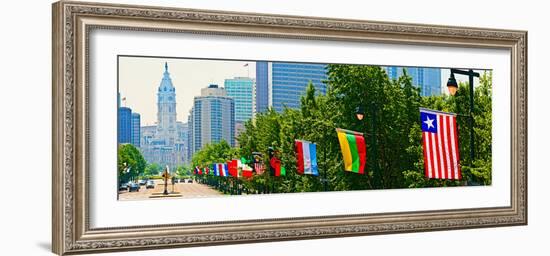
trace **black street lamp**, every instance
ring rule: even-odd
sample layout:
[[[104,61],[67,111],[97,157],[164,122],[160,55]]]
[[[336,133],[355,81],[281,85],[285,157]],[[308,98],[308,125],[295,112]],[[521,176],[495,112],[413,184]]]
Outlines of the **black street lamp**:
[[[474,77],[480,77],[479,73],[475,72],[471,69],[467,70],[451,69],[451,73],[447,83],[447,87],[450,93],[453,97],[455,95],[458,89],[458,85],[454,75],[456,74],[465,75],[469,77],[469,88],[470,92],[469,99],[469,119],[470,141],[470,159],[469,163],[471,169],[473,165],[474,153],[475,155],[474,148],[474,119],[473,115],[474,109]]]
[[[362,106],[360,106],[356,108],[356,118],[361,121],[362,119],[363,121],[364,115],[365,115],[364,110]]]

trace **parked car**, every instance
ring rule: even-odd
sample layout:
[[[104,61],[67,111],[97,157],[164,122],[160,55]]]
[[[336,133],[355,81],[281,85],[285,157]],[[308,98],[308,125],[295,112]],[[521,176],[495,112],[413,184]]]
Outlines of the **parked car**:
[[[193,179],[189,179],[188,178],[187,183],[193,183]]]
[[[153,180],[148,180],[146,183],[146,189],[154,188],[155,186],[155,184]]]
[[[138,183],[140,186],[145,185],[146,185],[147,180],[139,180]]]
[[[132,182],[131,184],[130,182],[128,188],[129,192],[138,192],[140,188],[139,184]]]
[[[128,184],[126,183],[121,183],[119,187],[119,191],[127,191],[128,189]]]

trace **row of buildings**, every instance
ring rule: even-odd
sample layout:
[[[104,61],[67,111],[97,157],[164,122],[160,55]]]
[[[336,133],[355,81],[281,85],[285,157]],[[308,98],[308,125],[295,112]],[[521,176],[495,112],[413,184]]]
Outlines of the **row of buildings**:
[[[176,91],[171,79],[167,64],[160,84],[157,91],[157,120],[156,125],[140,126],[140,116],[127,107],[119,107],[118,130],[118,143],[131,143],[138,147],[146,160],[150,163],[156,162],[163,166],[167,165],[173,167],[189,163],[194,153],[206,145],[224,140],[232,146],[236,145],[236,136],[244,127],[244,123],[253,117],[257,113],[263,112],[271,108],[277,111],[282,111],[285,107],[292,108],[300,108],[300,97],[305,91],[307,84],[311,81],[319,93],[325,94],[327,89],[326,85],[323,81],[327,80],[327,65],[321,64],[271,62],[258,61],[256,65],[256,79],[245,77],[238,77],[225,79],[223,87],[215,84],[211,84],[201,89],[201,94],[193,98],[193,106],[185,123],[177,120],[176,105]],[[394,79],[402,75],[405,68],[413,80],[413,84],[421,88],[422,96],[436,95],[441,93],[441,69],[429,68],[416,68],[384,67],[390,78]]]

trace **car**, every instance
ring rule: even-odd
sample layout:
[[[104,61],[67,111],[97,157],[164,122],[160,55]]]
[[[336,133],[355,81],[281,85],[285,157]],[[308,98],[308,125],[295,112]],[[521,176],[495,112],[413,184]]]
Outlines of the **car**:
[[[193,179],[189,179],[188,178],[187,183],[193,183]]]
[[[128,191],[131,192],[138,192],[140,188],[139,184],[137,183],[131,182],[133,183],[129,183],[128,187]]]
[[[119,191],[127,191],[128,189],[128,184],[126,183],[121,183],[119,187]]]
[[[146,185],[147,180],[139,180],[138,183],[140,186],[145,185]]]
[[[155,186],[155,184],[153,180],[148,180],[146,183],[146,189],[154,188]]]

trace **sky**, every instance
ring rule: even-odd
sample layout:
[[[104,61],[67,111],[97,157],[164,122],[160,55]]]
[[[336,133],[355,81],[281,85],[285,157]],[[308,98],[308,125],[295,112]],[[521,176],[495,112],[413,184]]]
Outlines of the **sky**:
[[[174,86],[176,90],[176,109],[178,121],[187,122],[187,117],[193,105],[193,100],[195,96],[199,96],[201,88],[207,87],[210,84],[216,84],[223,88],[224,80],[236,77],[248,77],[255,78],[256,67],[254,62],[187,59],[153,58],[135,57],[119,57],[119,90],[121,97],[127,100],[121,104],[130,108],[141,115],[141,125],[154,125],[157,119],[157,97],[156,99],[157,90],[163,77],[165,61],[168,63],[168,69]],[[248,67],[244,67],[245,63],[249,63]]]
[[[127,99],[122,102],[122,106],[130,107],[132,111],[141,114],[141,125],[155,125],[157,118],[156,94],[164,73],[164,63],[168,62],[168,69],[174,86],[176,90],[176,109],[178,121],[187,122],[187,117],[193,105],[193,98],[200,95],[200,90],[210,84],[216,84],[223,88],[224,80],[236,77],[249,77],[255,79],[256,71],[255,61],[233,61],[190,59],[135,57],[120,57],[119,59],[119,90],[121,97]],[[447,93],[446,84],[450,74],[450,69],[443,69],[441,75],[442,92]],[[468,78],[466,76],[456,75],[457,82],[466,82]],[[473,85],[477,86],[479,79],[475,77]]]

